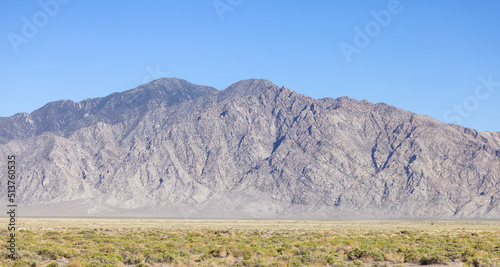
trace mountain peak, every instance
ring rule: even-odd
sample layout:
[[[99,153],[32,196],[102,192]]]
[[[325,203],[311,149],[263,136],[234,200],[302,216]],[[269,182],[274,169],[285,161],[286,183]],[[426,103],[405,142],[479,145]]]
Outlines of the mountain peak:
[[[276,85],[266,79],[262,79],[250,78],[252,79],[247,79],[239,81],[233,84],[233,85],[246,86],[274,86]]]
[[[139,91],[155,91],[172,92],[181,91],[187,93],[204,94],[213,92],[217,91],[215,88],[207,86],[198,85],[191,83],[186,80],[177,78],[160,78],[144,84],[138,86],[130,90],[123,92],[124,93],[131,92],[133,93]]]
[[[279,89],[279,87],[269,81],[265,79],[245,79],[247,80],[242,80],[231,85],[223,91],[232,95],[244,96],[249,95],[254,95],[270,89]]]

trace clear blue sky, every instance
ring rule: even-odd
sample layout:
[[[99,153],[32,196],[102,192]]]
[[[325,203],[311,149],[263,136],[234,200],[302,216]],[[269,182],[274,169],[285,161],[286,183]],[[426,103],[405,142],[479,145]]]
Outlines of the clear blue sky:
[[[417,113],[425,114],[446,122],[454,122],[483,131],[489,130],[500,131],[500,1],[423,1],[419,0],[345,1],[194,0],[106,1],[58,0],[36,1],[1,1],[0,6],[0,89],[1,95],[0,116],[10,116],[18,112],[30,112],[51,101],[66,99],[76,101],[126,90],[160,77],[178,77],[197,84],[212,86],[220,90],[241,79],[262,78],[315,98],[348,96],[355,99],[382,102]],[[345,54],[342,48],[350,47]]]

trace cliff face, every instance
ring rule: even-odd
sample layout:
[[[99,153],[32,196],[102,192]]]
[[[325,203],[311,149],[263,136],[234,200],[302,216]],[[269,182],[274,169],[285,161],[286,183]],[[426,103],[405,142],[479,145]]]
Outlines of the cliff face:
[[[30,114],[18,114],[9,118],[0,118],[0,150],[3,155],[14,154],[18,156],[19,172],[18,187],[20,210],[26,215],[74,216],[79,215],[111,216],[202,217],[240,218],[245,217],[332,218],[500,218],[500,132],[481,132],[455,125],[448,125],[426,116],[419,115],[384,104],[374,104],[345,97],[334,99],[313,99],[263,80],[243,80],[221,91],[176,79],[161,79],[125,92],[80,102],[62,101],[51,103]],[[6,195],[6,183],[4,178],[1,183],[1,194]]]

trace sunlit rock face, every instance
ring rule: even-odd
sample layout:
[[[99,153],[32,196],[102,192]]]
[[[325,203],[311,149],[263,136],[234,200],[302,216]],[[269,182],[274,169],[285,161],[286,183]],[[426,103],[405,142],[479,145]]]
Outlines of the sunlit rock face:
[[[500,218],[500,132],[481,132],[455,125],[448,125],[429,117],[405,111],[383,103],[375,104],[343,97],[336,99],[315,99],[275,85],[266,80],[243,80],[221,91],[210,87],[195,85],[181,79],[160,79],[131,90],[77,103],[67,100],[50,103],[30,114],[24,113],[0,119],[0,150],[2,155],[16,155],[18,159],[17,197],[21,216],[138,216],[183,218],[400,218]],[[1,194],[6,195],[6,179],[1,179]]]

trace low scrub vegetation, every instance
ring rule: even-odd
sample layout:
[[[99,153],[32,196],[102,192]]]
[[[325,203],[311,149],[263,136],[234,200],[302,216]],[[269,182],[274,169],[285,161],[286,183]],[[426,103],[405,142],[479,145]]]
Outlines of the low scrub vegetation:
[[[170,229],[150,227],[144,228],[82,228],[74,227],[47,230],[43,228],[18,230],[16,234],[19,260],[8,259],[5,240],[0,241],[3,248],[0,254],[0,265],[5,266],[83,266],[193,266],[197,265],[210,266],[404,266],[410,264],[424,265],[462,263],[466,266],[500,266],[500,230],[469,231],[464,228],[457,231],[414,229],[409,230],[391,229],[362,231],[351,229],[334,228],[330,229],[274,229],[270,226],[261,229],[238,227],[232,227],[229,222],[227,227],[213,228],[206,226],[195,229],[186,229],[180,224]],[[3,236],[7,236],[7,230],[0,231]]]

